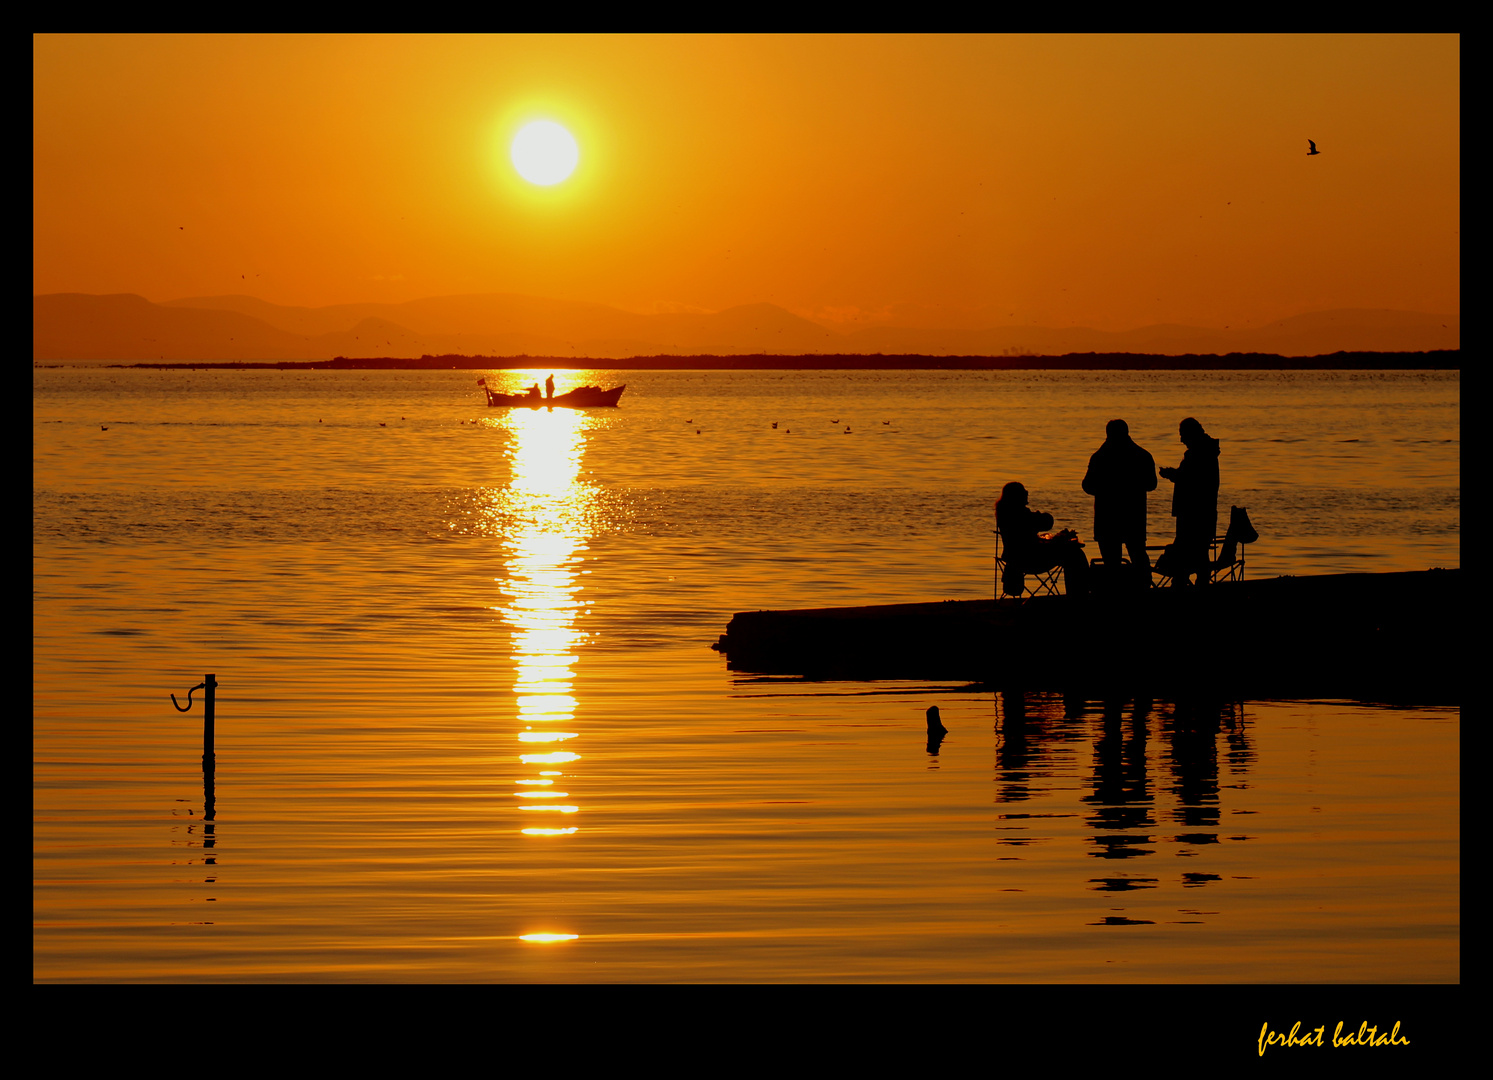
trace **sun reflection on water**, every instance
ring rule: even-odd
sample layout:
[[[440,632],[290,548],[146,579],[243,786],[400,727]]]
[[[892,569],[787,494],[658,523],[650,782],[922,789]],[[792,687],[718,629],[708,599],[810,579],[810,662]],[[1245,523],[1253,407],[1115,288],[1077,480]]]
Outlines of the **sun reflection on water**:
[[[587,516],[595,492],[580,480],[588,417],[572,410],[512,409],[499,423],[510,431],[511,482],[499,495],[501,516],[512,524],[505,534],[506,576],[498,581],[505,597],[498,610],[511,628],[518,743],[561,743],[580,737],[576,730],[550,730],[550,725],[573,725],[577,704],[572,692],[578,645],[585,635],[576,624],[581,608],[580,566],[588,537]],[[538,775],[518,778],[518,811],[577,814],[579,806],[545,801],[572,798],[569,792],[523,789],[552,786],[560,771],[546,770]],[[581,755],[571,751],[519,754],[524,765],[553,765],[578,761]],[[522,828],[526,836],[566,836],[579,830],[572,828]]]

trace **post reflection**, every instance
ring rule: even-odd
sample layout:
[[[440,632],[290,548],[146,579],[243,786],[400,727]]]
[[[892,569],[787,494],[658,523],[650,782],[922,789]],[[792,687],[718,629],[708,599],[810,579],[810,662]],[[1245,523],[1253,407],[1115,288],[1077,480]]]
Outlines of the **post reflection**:
[[[588,512],[595,493],[580,478],[588,417],[568,409],[542,410],[513,409],[498,423],[510,431],[511,482],[498,496],[505,527],[505,575],[499,582],[505,599],[498,609],[512,630],[513,687],[519,760],[525,767],[512,792],[524,835],[563,836],[577,833],[573,763],[582,758],[575,748],[581,736],[575,729],[576,701],[573,690],[578,645],[584,636],[577,623],[583,604],[580,566],[588,535]]]

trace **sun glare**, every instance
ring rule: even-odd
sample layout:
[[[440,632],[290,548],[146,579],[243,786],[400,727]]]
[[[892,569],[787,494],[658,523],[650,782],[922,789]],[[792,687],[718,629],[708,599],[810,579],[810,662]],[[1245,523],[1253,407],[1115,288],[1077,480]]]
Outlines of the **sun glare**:
[[[538,186],[549,186],[562,182],[572,174],[579,161],[579,149],[574,137],[561,125],[552,121],[542,120],[528,123],[516,135],[511,145],[510,154],[514,167],[525,180]]]

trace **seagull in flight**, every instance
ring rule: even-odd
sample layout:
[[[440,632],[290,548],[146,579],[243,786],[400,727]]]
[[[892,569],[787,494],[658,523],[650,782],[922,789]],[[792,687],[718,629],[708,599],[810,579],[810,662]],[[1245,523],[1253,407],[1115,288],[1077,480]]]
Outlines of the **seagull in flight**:
[[[1314,141],[1308,138],[1310,148],[1307,155],[1308,156],[1318,155],[1320,152],[1318,150]]]

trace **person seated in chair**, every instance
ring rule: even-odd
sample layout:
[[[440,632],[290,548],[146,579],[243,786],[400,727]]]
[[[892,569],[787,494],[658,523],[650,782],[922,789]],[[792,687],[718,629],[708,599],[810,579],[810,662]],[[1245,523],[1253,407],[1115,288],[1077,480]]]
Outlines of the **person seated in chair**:
[[[1005,566],[1001,588],[1006,595],[1019,597],[1023,593],[1025,575],[1061,566],[1064,571],[1068,595],[1082,595],[1088,592],[1088,561],[1075,533],[1066,529],[1049,538],[1038,534],[1052,529],[1054,522],[1051,514],[1031,510],[1028,505],[1028,493],[1020,482],[1010,482],[1005,485],[995,505],[996,522],[1004,548]]]

